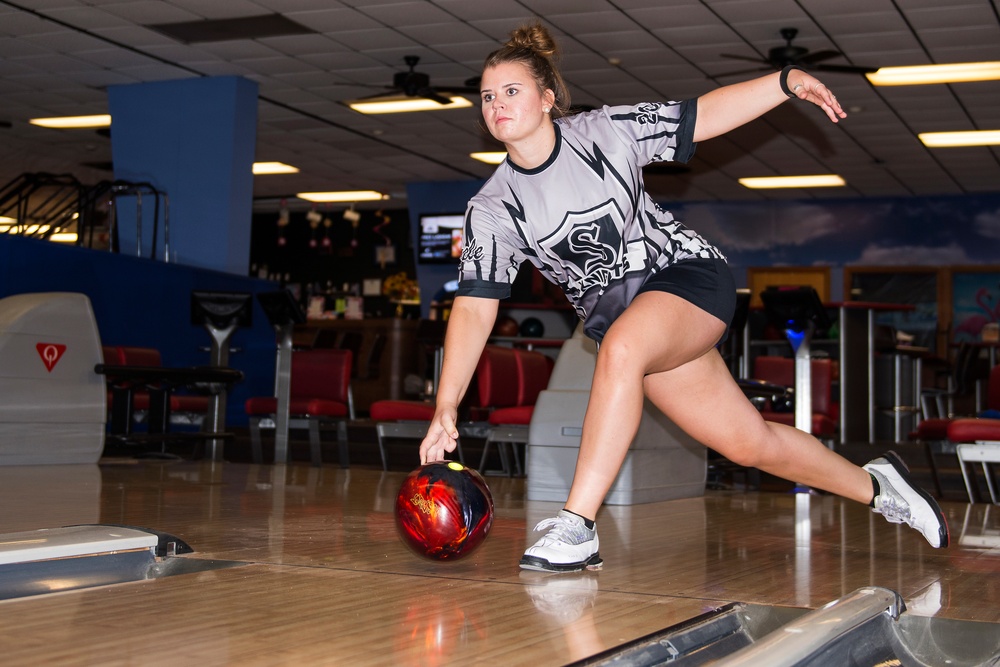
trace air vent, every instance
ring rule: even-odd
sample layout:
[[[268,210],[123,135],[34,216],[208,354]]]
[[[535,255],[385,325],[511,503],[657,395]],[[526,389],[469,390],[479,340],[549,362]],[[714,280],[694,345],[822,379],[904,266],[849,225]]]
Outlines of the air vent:
[[[279,14],[227,19],[207,20],[150,25],[145,26],[181,42],[189,44],[197,43],[257,39],[267,37],[290,35],[310,34],[314,31]]]

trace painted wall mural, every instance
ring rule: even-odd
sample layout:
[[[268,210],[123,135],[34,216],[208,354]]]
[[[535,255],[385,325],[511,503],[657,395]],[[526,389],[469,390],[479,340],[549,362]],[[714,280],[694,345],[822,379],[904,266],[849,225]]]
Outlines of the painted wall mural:
[[[858,266],[944,266],[1000,263],[1000,199],[999,195],[879,200],[826,200],[756,203],[720,203],[664,204],[680,219],[720,247],[727,256],[734,270],[755,266],[809,265]]]
[[[982,340],[984,328],[991,324],[995,326],[1000,322],[1000,272],[969,272],[956,272],[952,279],[952,296],[954,319],[954,341],[959,342],[973,342]]]
[[[739,286],[746,286],[746,270],[751,267],[802,266],[830,266],[832,279],[832,301],[852,298],[843,294],[844,268],[886,267],[887,272],[858,280],[850,288],[863,288],[866,300],[914,305],[913,311],[882,314],[879,321],[914,336],[916,344],[935,349],[939,332],[951,342],[980,341],[985,324],[1000,322],[1000,276],[988,267],[1000,265],[1000,194],[957,197],[868,200],[821,200],[757,203],[703,203],[668,205],[677,217],[717,245],[726,254]],[[950,313],[937,299],[935,275],[892,273],[892,267],[926,267],[930,270],[946,268],[952,278]]]

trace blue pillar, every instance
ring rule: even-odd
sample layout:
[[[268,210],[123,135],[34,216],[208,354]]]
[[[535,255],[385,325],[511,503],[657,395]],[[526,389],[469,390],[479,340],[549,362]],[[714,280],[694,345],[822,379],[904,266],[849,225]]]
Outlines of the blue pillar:
[[[254,160],[257,116],[257,83],[238,77],[213,77],[116,86],[108,89],[115,180],[149,184],[154,189],[165,194],[170,209],[166,212],[161,198],[155,257],[164,259],[165,217],[169,217],[169,262],[245,275],[248,271],[253,187],[252,165]],[[120,250],[124,254],[152,256],[154,196],[143,193],[141,197],[142,216],[137,215],[137,197],[118,197],[116,211]]]

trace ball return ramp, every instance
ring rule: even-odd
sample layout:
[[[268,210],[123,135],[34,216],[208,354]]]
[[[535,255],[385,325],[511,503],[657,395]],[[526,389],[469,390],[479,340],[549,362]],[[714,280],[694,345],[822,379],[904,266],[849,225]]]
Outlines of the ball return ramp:
[[[712,665],[722,667],[818,667],[839,666],[966,667],[1000,665],[1000,626],[989,623],[909,615],[898,593],[883,587],[863,587],[816,610],[734,602],[713,611],[574,664],[578,666],[631,667]]]

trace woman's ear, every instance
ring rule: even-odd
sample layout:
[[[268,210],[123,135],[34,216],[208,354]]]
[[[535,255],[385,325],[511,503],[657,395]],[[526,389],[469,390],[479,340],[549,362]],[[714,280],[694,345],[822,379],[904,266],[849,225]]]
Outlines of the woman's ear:
[[[555,93],[550,89],[545,89],[542,96],[542,105],[543,109],[552,109],[555,105]]]

